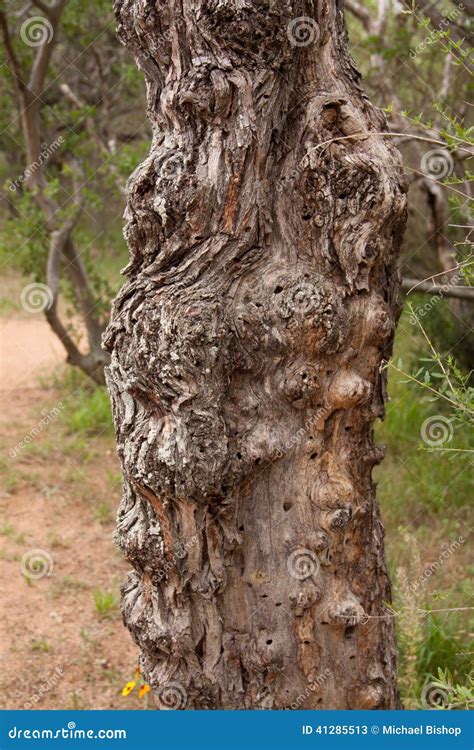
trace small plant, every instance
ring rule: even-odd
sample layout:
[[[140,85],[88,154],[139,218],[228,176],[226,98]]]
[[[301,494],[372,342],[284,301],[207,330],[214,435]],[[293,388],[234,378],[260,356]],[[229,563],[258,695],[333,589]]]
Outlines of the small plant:
[[[117,592],[104,590],[100,588],[97,588],[93,590],[92,594],[96,610],[103,617],[110,617],[118,608],[120,599]]]
[[[38,639],[40,640],[34,640],[32,643],[31,647],[34,652],[46,653],[50,653],[51,648],[49,644],[46,640],[42,639]]]
[[[80,636],[83,640],[83,641],[89,645],[94,646],[98,643],[97,642],[92,636],[88,628],[84,627],[80,627]]]
[[[69,592],[78,591],[84,588],[84,583],[73,577],[66,575],[61,580],[53,582],[50,586],[48,592],[48,597],[55,599]]]
[[[106,524],[113,521],[113,514],[108,504],[104,501],[96,506],[93,510],[93,516],[95,520],[102,524]]]
[[[109,398],[105,388],[99,387],[91,388],[83,386],[76,389],[74,397],[68,400],[66,407],[62,413],[62,420],[68,432],[77,435],[92,435],[113,434],[112,422]]]
[[[441,710],[472,710],[474,707],[474,679],[470,674],[466,685],[456,684],[452,675],[448,669],[443,670],[439,668],[437,678],[433,677],[429,685],[430,689],[435,692],[437,698],[436,707]]]
[[[8,537],[12,537],[15,533],[15,530],[13,526],[10,522],[4,522],[0,528],[0,535]]]

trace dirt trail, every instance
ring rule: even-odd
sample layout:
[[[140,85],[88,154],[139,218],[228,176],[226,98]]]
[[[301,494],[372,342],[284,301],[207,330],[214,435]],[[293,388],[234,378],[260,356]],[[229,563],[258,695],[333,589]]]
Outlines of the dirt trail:
[[[119,583],[125,578],[127,567],[112,543],[115,511],[120,497],[120,476],[112,436],[73,434],[62,414],[33,435],[43,416],[61,401],[74,405],[75,391],[68,393],[59,385],[60,366],[65,360],[64,350],[40,315],[15,315],[8,320],[0,317],[0,419],[1,427],[0,458],[0,563],[3,585],[0,612],[0,708],[32,709],[105,708],[143,708],[145,703],[134,694],[125,699],[120,695],[121,688],[130,678],[136,663],[137,651],[122,623],[117,604]],[[97,590],[110,597],[109,604],[100,609],[93,599]],[[40,566],[35,568],[35,554]]]
[[[64,349],[42,316],[32,315],[27,319],[16,317],[8,320],[0,319],[0,345],[1,349],[0,390],[7,391],[36,386],[38,376],[44,372],[50,371],[65,359]]]

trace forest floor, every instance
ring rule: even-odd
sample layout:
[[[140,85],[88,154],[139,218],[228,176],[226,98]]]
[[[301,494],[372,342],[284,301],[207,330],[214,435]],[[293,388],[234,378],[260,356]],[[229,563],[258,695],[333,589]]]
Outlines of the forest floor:
[[[119,586],[129,568],[112,542],[115,514],[121,491],[120,469],[115,453],[107,396],[103,390],[91,390],[63,364],[64,354],[41,315],[22,312],[18,304],[22,282],[13,276],[4,282],[0,320],[2,358],[1,407],[2,436],[1,440],[0,553],[3,583],[0,640],[2,708],[81,709],[146,708],[146,699],[138,699],[136,690],[124,699],[120,689],[131,679],[137,663],[137,651],[121,621],[119,609]],[[468,463],[455,463],[440,455],[419,451],[420,425],[433,408],[392,374],[392,398],[385,423],[379,429],[379,438],[387,444],[387,458],[377,470],[378,495],[386,530],[387,559],[395,586],[395,605],[399,612],[400,684],[407,707],[417,707],[422,687],[438,667],[447,668],[462,682],[468,669],[469,655],[467,607],[473,602],[468,589],[470,570],[469,545],[467,540],[469,499],[472,487]],[[398,337],[398,352],[409,357],[415,341],[402,322]],[[417,610],[429,608],[444,611],[427,616]]]

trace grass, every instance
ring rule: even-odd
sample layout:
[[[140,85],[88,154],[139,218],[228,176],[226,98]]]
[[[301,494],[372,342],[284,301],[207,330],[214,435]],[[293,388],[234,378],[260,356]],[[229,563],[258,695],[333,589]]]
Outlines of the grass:
[[[386,557],[393,583],[399,654],[399,685],[405,708],[419,708],[423,686],[440,670],[448,669],[457,683],[467,686],[469,679],[469,653],[472,649],[468,612],[454,610],[470,605],[472,592],[468,579],[469,543],[462,545],[445,559],[442,552],[461,535],[467,538],[467,510],[472,492],[472,481],[469,469],[469,454],[424,451],[420,428],[428,417],[441,414],[448,419],[452,416],[442,403],[431,399],[421,387],[406,382],[404,377],[389,368],[389,392],[391,399],[387,406],[385,421],[376,427],[376,439],[387,446],[386,458],[373,474],[378,483],[377,494],[386,531]],[[425,356],[424,341],[403,315],[395,342],[394,363],[400,358],[403,364],[400,368],[409,373],[415,371],[421,358]],[[469,435],[466,427],[456,424],[449,447],[469,448]],[[413,590],[409,587],[438,559],[441,563],[431,575]],[[416,610],[444,609],[449,611],[437,614],[422,614]]]
[[[421,429],[424,421],[431,416],[440,414],[449,419],[450,414],[440,402],[434,402],[421,388],[405,382],[402,376],[389,368],[389,392],[391,400],[388,405],[384,422],[376,427],[376,437],[378,441],[388,446],[387,456],[381,467],[373,473],[378,481],[378,498],[387,518],[394,524],[402,524],[406,516],[406,507],[417,508],[419,513],[428,510],[432,513],[449,514],[450,508],[456,511],[466,507],[472,490],[472,480],[469,470],[469,454],[455,454],[430,451],[422,448]],[[423,354],[421,338],[409,334],[402,318],[400,332],[396,340],[394,361],[401,359],[405,370],[411,372]],[[464,449],[470,446],[470,435],[467,426],[455,425],[453,439],[449,446]]]
[[[111,590],[104,590],[100,588],[95,588],[92,593],[95,609],[101,617],[111,617],[117,611],[120,600],[119,594],[115,591]]]
[[[73,396],[65,402],[65,406],[61,414],[61,420],[67,432],[76,435],[97,436],[105,434],[109,435],[113,434],[113,429],[109,399],[106,389],[102,387],[96,387],[92,389],[86,386],[81,386],[75,390]]]
[[[24,532],[17,532],[14,527],[9,521],[5,521],[0,528],[0,535],[6,537],[10,539],[18,544],[25,544],[26,540],[26,536]]]
[[[93,508],[92,514],[93,518],[101,524],[106,524],[111,523],[114,519],[114,515],[109,505],[104,501],[103,501]]]
[[[42,653],[49,653],[51,650],[51,646],[47,641],[43,639],[33,640],[31,646],[32,651]]]
[[[66,575],[61,579],[50,584],[48,591],[48,596],[53,599],[59,598],[59,597],[68,593],[80,591],[85,587],[85,584],[73,576]]]

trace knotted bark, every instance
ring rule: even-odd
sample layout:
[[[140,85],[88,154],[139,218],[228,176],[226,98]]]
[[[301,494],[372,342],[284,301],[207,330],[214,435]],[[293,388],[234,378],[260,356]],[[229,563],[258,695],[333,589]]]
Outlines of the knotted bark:
[[[129,179],[126,234],[131,257],[105,340],[112,357],[107,374],[124,477],[124,495],[118,517],[117,542],[134,569],[123,588],[123,617],[141,651],[141,666],[160,708],[256,708],[385,709],[397,707],[394,625],[384,603],[390,600],[390,586],[383,557],[383,533],[370,472],[384,452],[373,441],[372,424],[384,411],[384,362],[389,357],[398,313],[396,260],[405,221],[405,191],[398,152],[382,134],[384,119],[362,93],[357,72],[349,55],[341,5],[337,0],[314,3],[293,0],[115,1],[119,35],[145,73],[153,140],[149,155]]]

